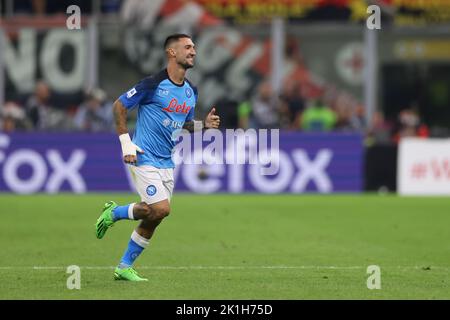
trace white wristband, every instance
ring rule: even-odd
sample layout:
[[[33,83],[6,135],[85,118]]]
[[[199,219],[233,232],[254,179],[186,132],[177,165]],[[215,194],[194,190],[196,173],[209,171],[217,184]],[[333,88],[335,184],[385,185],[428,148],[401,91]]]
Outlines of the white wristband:
[[[128,133],[124,133],[126,134],[121,134],[119,137],[119,139],[122,145],[130,143],[132,143],[131,140],[131,139]]]
[[[136,156],[136,151],[138,151],[142,152],[142,150],[132,142],[130,137],[128,133],[118,136],[121,144],[123,156],[132,155],[132,156]]]

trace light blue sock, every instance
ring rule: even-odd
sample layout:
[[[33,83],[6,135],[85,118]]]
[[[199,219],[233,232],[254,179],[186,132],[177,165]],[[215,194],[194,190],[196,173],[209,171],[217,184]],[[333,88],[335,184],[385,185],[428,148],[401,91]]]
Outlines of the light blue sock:
[[[126,268],[132,266],[137,257],[141,254],[143,250],[147,247],[149,243],[149,239],[146,239],[138,234],[136,231],[133,231],[131,238],[128,244],[128,246],[123,256],[120,261],[119,268]]]
[[[133,212],[134,204],[133,202],[132,204],[121,206],[119,206],[113,209],[112,213],[113,219],[113,221],[116,221],[125,219],[134,220]]]

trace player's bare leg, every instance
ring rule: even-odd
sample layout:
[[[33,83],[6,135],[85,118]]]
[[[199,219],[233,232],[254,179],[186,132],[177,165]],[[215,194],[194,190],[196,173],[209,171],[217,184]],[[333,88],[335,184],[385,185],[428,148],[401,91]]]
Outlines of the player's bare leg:
[[[167,199],[159,202],[150,205],[143,202],[135,204],[133,212],[135,218],[142,221],[136,229],[136,232],[143,237],[147,239],[151,238],[156,228],[161,222],[164,218],[168,216],[170,212],[170,205]]]

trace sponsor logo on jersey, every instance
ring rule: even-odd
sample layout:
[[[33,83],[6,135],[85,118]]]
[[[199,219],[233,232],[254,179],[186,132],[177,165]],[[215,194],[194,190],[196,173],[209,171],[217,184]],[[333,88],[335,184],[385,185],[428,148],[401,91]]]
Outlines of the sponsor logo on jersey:
[[[164,127],[166,127],[170,125],[171,124],[171,120],[167,118],[165,119],[164,119],[162,123]]]
[[[184,101],[182,105],[177,102],[179,101],[175,98],[173,98],[170,102],[168,106],[162,109],[163,110],[169,113],[173,113],[186,114],[190,111],[191,107],[186,105],[186,101],[185,103]]]
[[[130,98],[137,93],[136,89],[134,88],[133,88],[127,92],[127,98]]]
[[[162,126],[174,129],[181,129],[183,127],[184,123],[184,121],[175,121],[168,118],[164,119],[162,122]]]
[[[163,89],[159,89],[158,91],[158,95],[163,96],[167,96],[169,94],[169,90]]]

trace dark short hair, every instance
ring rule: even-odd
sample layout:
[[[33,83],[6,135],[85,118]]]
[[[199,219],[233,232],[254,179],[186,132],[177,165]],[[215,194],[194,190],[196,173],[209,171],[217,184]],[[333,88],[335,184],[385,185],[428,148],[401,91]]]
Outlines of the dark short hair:
[[[166,49],[173,43],[183,38],[187,38],[191,39],[191,36],[184,34],[181,33],[177,34],[173,34],[167,37],[164,43],[164,49]]]

